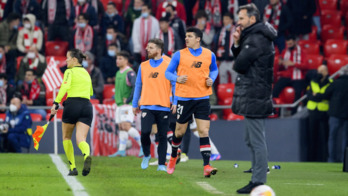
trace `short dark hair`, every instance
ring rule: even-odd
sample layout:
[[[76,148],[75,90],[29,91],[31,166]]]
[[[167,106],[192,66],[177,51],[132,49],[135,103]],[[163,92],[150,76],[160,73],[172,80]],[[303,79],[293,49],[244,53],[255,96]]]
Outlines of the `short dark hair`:
[[[194,33],[196,37],[199,37],[202,42],[203,32],[201,30],[195,27],[189,27],[186,31],[186,33],[190,32]]]
[[[260,20],[260,13],[258,9],[255,5],[254,3],[249,3],[251,4],[247,4],[239,7],[237,12],[238,14],[241,10],[245,9],[247,10],[247,14],[249,18],[252,16],[254,16],[256,20],[256,22],[259,22]]]
[[[5,49],[5,46],[4,45],[0,45],[0,48]]]
[[[226,16],[232,18],[230,19],[234,20],[234,17],[232,13],[231,12],[227,12],[222,16],[225,17]]]
[[[109,43],[108,48],[111,47],[116,47],[117,49],[117,45],[114,43],[111,44],[110,45]]]
[[[156,45],[160,50],[161,48],[161,56],[164,51],[164,43],[161,39],[155,38],[152,39],[151,38],[148,42],[148,43],[152,43]]]
[[[4,73],[0,73],[0,79],[4,79],[7,80],[7,75]]]
[[[128,62],[130,58],[130,54],[126,51],[123,50],[119,52],[118,51],[117,56],[121,56],[128,60]]]
[[[107,27],[107,31],[109,29],[113,29],[115,33],[116,31],[117,33],[117,29],[113,26],[111,25]]]
[[[152,9],[151,5],[149,3],[145,3],[141,6],[144,7],[144,6],[147,7],[150,11]]]
[[[169,24],[170,20],[168,16],[164,16],[166,17],[161,17],[159,20],[159,22],[168,22]]]
[[[287,36],[286,34],[285,40],[296,40],[296,36],[293,34],[288,34]]]
[[[82,52],[81,50],[74,48],[67,51],[69,52],[71,57],[73,58],[77,58],[77,59],[80,65],[81,64],[82,64],[83,59],[86,59],[86,57]]]
[[[36,71],[33,69],[27,69],[25,72],[25,73],[29,71],[33,73],[34,76],[36,76]]]
[[[79,17],[82,16],[85,20],[89,21],[89,19],[90,19],[88,14],[85,13],[81,13],[80,12]]]
[[[169,4],[165,7],[168,8],[166,7],[171,7],[173,11],[176,11],[176,7],[175,7],[171,4]]]
[[[110,1],[106,4],[109,5],[111,5],[116,8],[116,4],[114,2]]]
[[[196,20],[200,18],[204,18],[203,17],[207,19],[207,21],[209,17],[205,10],[199,10],[199,12],[198,10],[195,16],[195,18]]]
[[[6,23],[10,23],[15,20],[20,19],[20,15],[16,13],[12,13],[14,12],[10,13],[7,17],[6,21],[8,22]]]

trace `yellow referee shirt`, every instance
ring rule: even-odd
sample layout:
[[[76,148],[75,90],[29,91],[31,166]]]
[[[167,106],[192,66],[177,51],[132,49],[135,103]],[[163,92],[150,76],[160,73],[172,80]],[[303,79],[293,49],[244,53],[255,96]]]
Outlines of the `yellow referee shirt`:
[[[93,94],[93,90],[92,85],[91,78],[88,72],[82,66],[78,66],[76,67],[70,68],[65,71],[64,76],[63,82],[60,89],[56,99],[55,98],[55,102],[60,103],[66,92],[67,92],[67,98],[72,97],[77,97],[89,99]]]

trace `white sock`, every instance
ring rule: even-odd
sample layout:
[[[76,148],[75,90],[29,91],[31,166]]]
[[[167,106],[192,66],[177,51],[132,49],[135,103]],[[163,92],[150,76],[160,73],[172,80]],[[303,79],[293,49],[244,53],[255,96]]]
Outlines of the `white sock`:
[[[141,141],[139,132],[133,127],[131,127],[128,131],[129,136],[130,136],[135,139],[135,140],[141,148]]]
[[[119,133],[119,147],[118,151],[125,151],[126,149],[126,147],[128,139],[128,132],[124,131],[125,130],[120,130]]]
[[[167,154],[171,154],[172,152],[172,147],[170,143],[168,141],[167,144]]]
[[[211,154],[220,154],[216,147],[210,138],[211,137],[209,137],[211,148]],[[199,135],[198,131],[195,131],[194,134],[197,138],[200,138]]]

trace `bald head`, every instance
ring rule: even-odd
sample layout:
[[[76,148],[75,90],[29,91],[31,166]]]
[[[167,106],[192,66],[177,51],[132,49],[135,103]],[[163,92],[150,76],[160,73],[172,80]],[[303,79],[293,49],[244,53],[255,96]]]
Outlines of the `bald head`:
[[[317,70],[318,74],[319,74],[323,75],[324,79],[328,74],[328,69],[326,65],[320,65]]]

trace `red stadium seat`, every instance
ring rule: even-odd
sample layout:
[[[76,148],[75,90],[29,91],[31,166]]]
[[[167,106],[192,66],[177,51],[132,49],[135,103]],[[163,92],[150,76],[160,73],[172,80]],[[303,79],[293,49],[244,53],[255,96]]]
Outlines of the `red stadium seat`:
[[[233,97],[228,97],[230,98],[226,98],[222,100],[219,100],[218,103],[220,105],[224,105],[231,106]],[[223,109],[223,118],[226,119],[229,114],[233,112],[232,111],[230,107],[229,109]]]
[[[337,10],[337,0],[319,0],[319,5],[322,11],[323,10]]]
[[[224,100],[228,98],[232,98],[233,97],[234,85],[233,83],[228,83],[224,84],[219,84],[218,87],[217,91],[218,99],[220,100]]]
[[[227,116],[226,120],[230,121],[239,120],[244,120],[244,116],[237,115],[233,113],[231,113]]]
[[[3,121],[5,121],[6,115],[6,113],[0,113],[0,119]]]
[[[330,25],[337,26],[337,27],[342,25],[341,18],[341,12],[336,10],[322,10],[320,18],[321,26],[328,25]]]
[[[96,104],[100,104],[99,100],[97,99],[90,99],[91,104],[94,104],[92,105]]]
[[[337,71],[343,66],[347,65],[348,63],[348,55],[343,55],[333,54],[335,55],[331,55],[327,60],[327,64],[330,75],[335,73]]]
[[[66,62],[66,56],[50,56],[46,56],[46,60],[48,64],[49,63],[51,58],[52,57],[54,58],[55,62],[56,62],[58,67],[63,67],[67,65]]]
[[[107,105],[111,105],[115,104],[115,100],[111,98],[108,98],[103,100],[103,104]]]
[[[289,104],[290,104],[294,103],[295,99],[295,91],[293,87],[285,87],[280,94],[279,97],[282,103]]]
[[[322,65],[324,57],[320,55],[307,55],[308,67],[308,69],[315,69],[315,70],[321,65]]]
[[[320,41],[316,40],[315,41],[309,40],[299,40],[298,43],[306,54],[320,54]]]
[[[113,98],[112,97],[114,96],[115,92],[115,85],[111,84],[105,84],[104,86],[103,95],[103,99]]]
[[[324,44],[328,39],[336,39],[343,40],[344,38],[344,27],[342,26],[338,27],[330,25],[324,25],[321,32],[321,38]]]
[[[211,113],[209,116],[211,121],[215,121],[218,120],[218,115],[215,113]]]
[[[66,53],[68,49],[69,43],[65,41],[47,41],[45,45],[45,50],[46,56],[66,56]]]
[[[346,0],[341,0],[340,2],[340,6],[341,14],[342,16],[346,16],[348,9],[348,1]]]
[[[346,54],[347,52],[347,48],[348,46],[347,41],[343,40],[336,40],[330,39],[326,41],[324,47],[324,51],[325,57],[328,57],[333,54]]]
[[[317,27],[316,26],[312,26],[312,30],[311,33],[308,34],[308,40],[312,41],[316,41],[317,39],[317,35],[318,31],[317,33]]]
[[[34,113],[30,113],[30,114],[32,121],[37,122],[43,121],[42,120],[42,116],[39,114]]]

